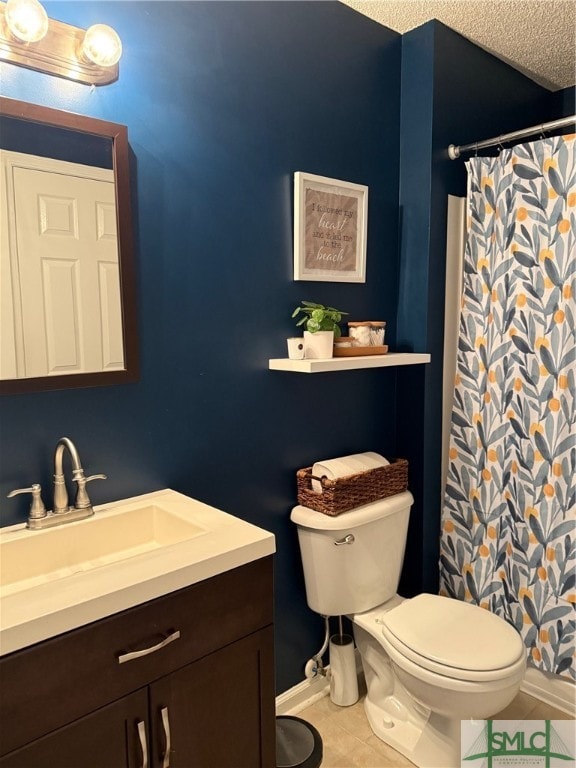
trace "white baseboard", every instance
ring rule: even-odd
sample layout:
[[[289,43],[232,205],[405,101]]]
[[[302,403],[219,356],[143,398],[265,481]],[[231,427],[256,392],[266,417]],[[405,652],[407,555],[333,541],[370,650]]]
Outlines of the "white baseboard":
[[[276,697],[276,715],[294,715],[311,705],[325,696],[330,695],[330,666],[329,664],[324,667],[326,674],[325,676],[319,675],[311,679],[306,679]],[[359,690],[365,689],[363,678],[362,664],[358,649],[355,649],[355,656],[356,670],[358,677]]]
[[[529,665],[520,690],[576,718],[576,687],[573,682],[565,678],[543,672]]]
[[[276,715],[294,715],[306,708],[325,696],[329,694],[329,665],[325,669],[327,673],[326,676],[319,675],[311,679],[306,679],[276,697]]]

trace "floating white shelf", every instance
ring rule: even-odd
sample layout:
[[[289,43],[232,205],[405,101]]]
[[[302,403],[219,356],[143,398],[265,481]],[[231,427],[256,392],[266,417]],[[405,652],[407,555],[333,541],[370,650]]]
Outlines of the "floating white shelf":
[[[370,368],[399,366],[429,363],[431,358],[429,353],[392,353],[384,355],[379,355],[336,357],[328,359],[314,359],[294,360],[286,358],[269,360],[269,369],[274,370],[304,373],[313,373]]]

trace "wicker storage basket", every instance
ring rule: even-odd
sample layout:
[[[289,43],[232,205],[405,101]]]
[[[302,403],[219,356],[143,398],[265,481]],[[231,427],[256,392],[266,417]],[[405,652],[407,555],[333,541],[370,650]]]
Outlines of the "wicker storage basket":
[[[388,465],[338,479],[313,478],[320,481],[322,486],[322,493],[312,490],[312,467],[304,468],[297,471],[298,503],[326,515],[334,516],[351,509],[405,491],[408,483],[408,461],[404,459],[396,459]]]

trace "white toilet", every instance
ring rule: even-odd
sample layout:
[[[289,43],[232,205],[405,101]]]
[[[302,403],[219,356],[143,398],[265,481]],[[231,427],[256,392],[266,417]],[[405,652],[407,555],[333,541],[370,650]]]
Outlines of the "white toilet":
[[[367,685],[365,708],[371,727],[377,736],[422,768],[449,768],[460,766],[460,725],[462,719],[489,719],[510,703],[518,693],[525,670],[525,649],[519,633],[503,619],[479,607],[438,595],[422,594],[406,600],[396,594],[402,567],[412,495],[404,492],[333,517],[297,505],[290,518],[297,526],[305,578],[307,601],[311,609],[325,616],[347,615],[353,622],[356,644],[360,654]]]

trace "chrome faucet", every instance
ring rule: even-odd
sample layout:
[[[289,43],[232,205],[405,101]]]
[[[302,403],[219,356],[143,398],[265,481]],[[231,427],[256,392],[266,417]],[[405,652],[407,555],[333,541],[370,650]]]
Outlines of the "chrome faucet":
[[[29,488],[17,489],[8,494],[8,498],[24,493],[32,493],[32,502],[28,519],[27,527],[35,529],[41,529],[88,517],[95,514],[86,490],[86,484],[92,480],[108,478],[105,474],[98,474],[85,477],[78,451],[72,440],[66,437],[58,439],[54,455],[54,492],[53,511],[46,512],[41,496],[41,489],[39,485],[35,484]],[[72,464],[72,480],[77,483],[77,490],[73,507],[68,505],[68,495],[63,468],[63,456],[66,448],[69,452]]]
[[[64,448],[68,449],[72,464],[72,480],[78,484],[74,508],[93,512],[89,498],[85,488],[87,482],[97,479],[106,479],[105,475],[96,475],[85,478],[77,449],[72,440],[63,436],[57,443],[54,456],[54,501],[53,510],[54,514],[61,514],[69,511],[67,489],[63,472],[63,462]]]

